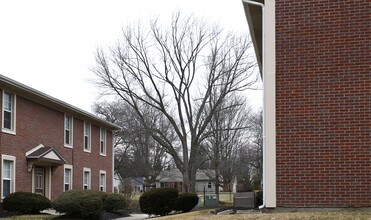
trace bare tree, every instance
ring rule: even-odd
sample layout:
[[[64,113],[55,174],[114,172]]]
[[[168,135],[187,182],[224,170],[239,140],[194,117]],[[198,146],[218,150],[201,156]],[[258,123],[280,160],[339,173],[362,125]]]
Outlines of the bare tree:
[[[249,135],[249,130],[251,126],[250,118],[251,112],[251,108],[246,104],[246,100],[241,97],[235,96],[230,98],[221,104],[213,116],[208,128],[208,132],[210,133],[210,137],[204,140],[203,145],[202,144],[204,152],[207,156],[206,158],[210,161],[210,167],[213,172],[212,178],[213,177],[215,185],[215,192],[217,196],[217,201],[219,198],[219,187],[231,183],[241,168],[240,152],[247,146]]]
[[[241,162],[249,166],[250,174],[251,179],[250,179],[253,190],[259,190],[261,186],[262,177],[263,171],[263,131],[263,124],[262,111],[256,112],[258,113],[251,114],[251,126],[249,130],[250,135],[248,143],[248,147],[243,149],[241,153]]]
[[[151,136],[171,155],[178,169],[183,173],[183,190],[187,192],[194,192],[198,157],[200,150],[200,144],[204,138],[205,131],[219,105],[232,93],[240,92],[253,86],[257,78],[253,69],[257,66],[252,61],[250,51],[251,44],[246,35],[238,36],[234,34],[225,32],[217,26],[208,24],[191,16],[185,18],[176,12],[173,17],[169,28],[165,28],[155,20],[151,22],[150,28],[146,29],[139,25],[132,27],[123,30],[123,37],[120,42],[107,53],[99,49],[96,56],[97,65],[94,71],[99,78],[99,86],[113,92],[132,107]],[[161,115],[174,132],[176,139],[174,140],[166,133],[146,122],[142,106],[146,106]],[[208,107],[210,98],[216,99],[212,107]],[[213,95],[215,88],[218,88],[218,93]]]
[[[141,121],[131,107],[122,101],[116,101],[118,102],[106,103],[96,103],[93,108],[96,113],[100,115],[122,127],[121,131],[117,132],[115,135],[115,173],[119,175],[122,179],[129,177],[145,177],[145,184],[150,185],[154,184],[156,178],[169,161],[169,157],[164,150],[152,137],[143,126]],[[154,124],[165,133],[167,132],[163,126],[159,123],[161,115],[154,115],[150,109],[145,109],[143,116],[148,124]]]

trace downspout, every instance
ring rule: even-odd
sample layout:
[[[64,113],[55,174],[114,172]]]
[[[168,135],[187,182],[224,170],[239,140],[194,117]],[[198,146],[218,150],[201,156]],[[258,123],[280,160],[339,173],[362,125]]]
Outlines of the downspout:
[[[266,172],[266,131],[265,114],[266,108],[265,100],[264,99],[263,101],[263,115],[262,113],[263,121],[263,178],[262,176],[263,182],[263,204],[259,206],[259,210],[265,208],[266,204],[266,188],[265,190],[266,184],[266,180],[265,176]],[[261,67],[262,75],[263,80],[266,79],[265,68],[266,63],[265,60],[266,60],[265,53],[265,5],[262,3],[251,0],[241,0],[245,3],[261,7],[262,9],[262,69]],[[265,92],[264,83],[263,84],[263,92]],[[265,97],[266,96],[263,96],[263,100]]]

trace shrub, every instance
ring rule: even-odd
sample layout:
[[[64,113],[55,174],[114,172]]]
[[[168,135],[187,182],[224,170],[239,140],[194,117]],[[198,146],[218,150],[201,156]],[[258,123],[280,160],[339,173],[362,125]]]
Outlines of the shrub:
[[[64,213],[68,215],[86,217],[90,217],[98,215],[103,212],[103,199],[106,193],[92,190],[70,190],[61,194],[57,199],[52,202],[52,206],[56,211],[60,213]]]
[[[7,197],[4,198],[3,203],[3,208],[8,211],[13,212],[18,212],[24,214],[34,214],[38,213],[43,210],[47,209],[51,207],[51,203],[49,199],[42,195],[28,192],[17,192],[9,194]]]
[[[127,205],[125,197],[120,194],[108,193],[107,193],[104,198],[103,203],[103,209],[108,212],[115,212],[126,208]]]
[[[199,199],[197,195],[198,194],[190,193],[181,193],[180,195],[179,193],[174,209],[177,211],[188,212],[192,210],[198,203]]]
[[[103,199],[104,193],[102,193],[98,191],[84,191],[86,192],[81,201],[81,217],[91,219],[99,219],[99,217],[103,212]]]
[[[140,208],[142,212],[151,215],[159,215],[163,216],[168,214],[174,209],[175,205],[178,195],[178,190],[174,188],[156,188],[158,189],[153,189],[147,192],[143,193],[139,199]]]

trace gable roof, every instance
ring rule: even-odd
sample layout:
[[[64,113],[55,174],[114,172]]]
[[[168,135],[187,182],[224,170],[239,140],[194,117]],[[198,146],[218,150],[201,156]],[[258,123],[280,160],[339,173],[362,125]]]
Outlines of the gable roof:
[[[86,111],[80,109],[63,101],[60,100],[46,94],[30,87],[14,80],[0,74],[0,85],[1,89],[8,90],[17,94],[18,95],[54,109],[71,115],[81,119],[86,120],[110,130],[118,130],[122,127],[119,126],[104,120]]]
[[[67,162],[66,161],[62,156],[56,149],[52,147],[48,147],[42,145],[42,144],[32,150],[34,150],[35,151],[27,152],[26,155],[27,160],[32,161],[43,161],[52,163],[57,164],[64,164]],[[28,152],[28,156],[27,154]]]

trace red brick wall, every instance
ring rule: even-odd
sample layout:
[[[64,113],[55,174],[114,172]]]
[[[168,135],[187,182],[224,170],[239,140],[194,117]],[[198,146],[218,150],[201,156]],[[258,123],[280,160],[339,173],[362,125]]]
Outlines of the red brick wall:
[[[351,207],[371,206],[371,25],[371,4],[369,0],[352,1],[348,0],[337,1],[325,0],[308,1],[304,0],[276,0],[276,73],[277,141],[277,207]]]
[[[83,167],[87,167],[91,169],[91,188],[99,190],[99,170],[106,170],[106,191],[111,192],[112,188],[112,133],[107,130],[107,143],[106,141],[107,150],[106,157],[99,154],[99,127],[92,124],[91,129],[91,153],[87,153],[83,151],[83,120],[76,118],[73,119],[73,149],[64,147],[64,113],[39,104],[17,95],[16,104],[16,135],[7,134],[0,131],[0,153],[16,157],[16,191],[32,191],[32,175],[27,169],[27,163],[25,153],[40,144],[53,147],[62,155],[69,165],[73,165],[73,189],[82,189],[83,176],[82,178]],[[63,192],[64,187],[63,182],[64,170],[62,165],[56,169],[56,172],[52,174],[51,181],[51,198],[55,199],[59,194]],[[2,90],[0,90],[0,109],[2,109]]]

